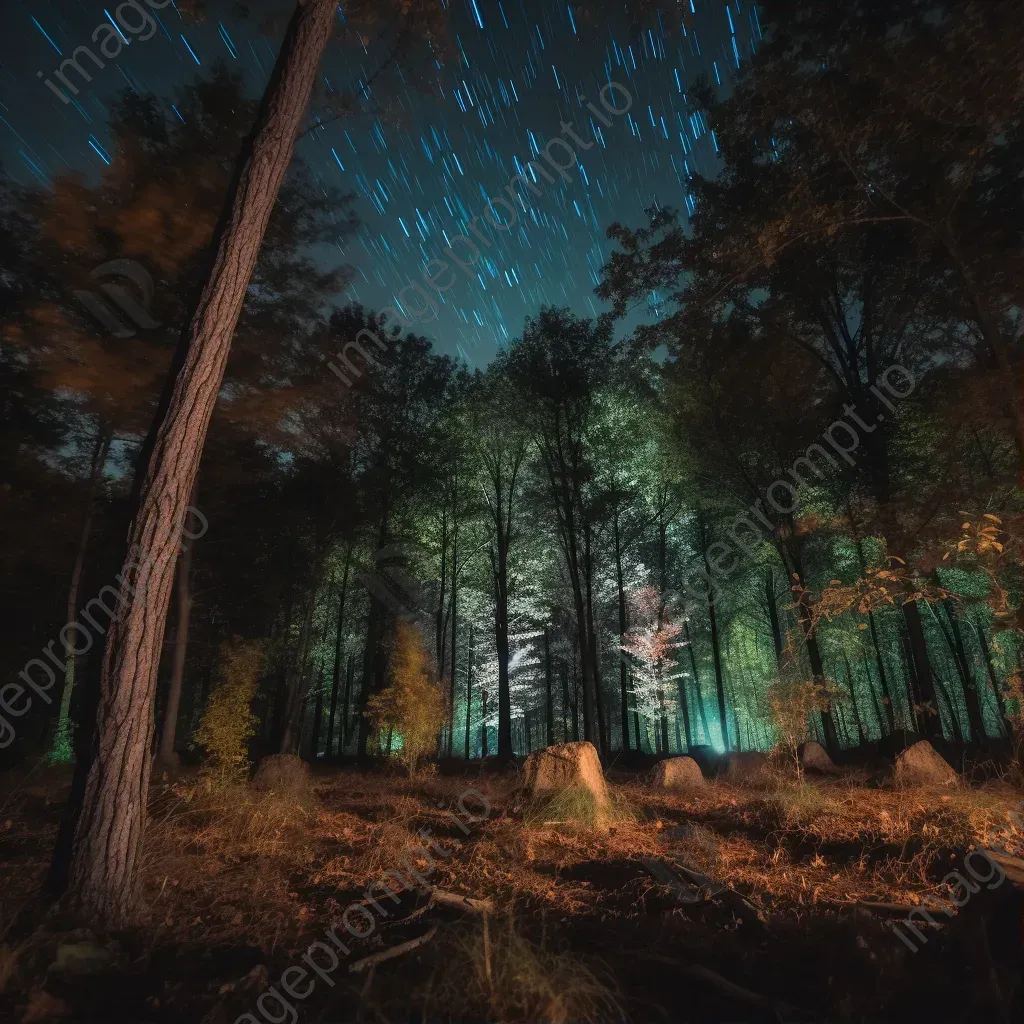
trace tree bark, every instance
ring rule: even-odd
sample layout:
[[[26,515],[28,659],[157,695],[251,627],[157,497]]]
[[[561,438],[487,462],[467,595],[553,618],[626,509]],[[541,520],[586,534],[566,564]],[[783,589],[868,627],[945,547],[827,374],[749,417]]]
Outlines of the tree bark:
[[[68,808],[74,821],[66,903],[96,927],[122,927],[135,919],[139,893],[139,870],[151,768],[150,752],[157,671],[185,509],[194,484],[211,414],[220,388],[231,343],[264,235],[286,171],[333,21],[336,0],[310,0],[298,6],[289,25],[251,137],[239,162],[239,171],[215,237],[215,260],[176,360],[175,380],[158,413],[148,459],[137,489],[137,508],[128,535],[128,557],[118,581],[131,592],[108,632],[102,671],[94,759],[89,768],[81,806]]]

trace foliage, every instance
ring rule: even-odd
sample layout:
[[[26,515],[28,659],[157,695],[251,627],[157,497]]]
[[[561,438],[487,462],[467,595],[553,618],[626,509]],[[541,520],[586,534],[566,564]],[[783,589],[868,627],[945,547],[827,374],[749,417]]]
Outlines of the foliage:
[[[654,587],[644,587],[630,594],[630,603],[637,626],[626,634],[621,649],[632,657],[634,663],[631,677],[637,710],[647,718],[654,719],[665,715],[667,708],[676,704],[667,693],[667,685],[683,676],[681,671],[675,671],[675,652],[685,644],[677,639],[682,631],[682,625],[671,621],[661,595]]]
[[[393,731],[402,745],[397,755],[412,776],[417,775],[424,759],[435,753],[439,732],[445,720],[446,709],[441,684],[432,677],[430,657],[419,630],[409,622],[399,621],[396,625],[390,656],[390,682],[382,691],[367,700],[367,714],[378,734],[386,730]]]
[[[765,700],[782,744],[794,760],[798,777],[801,773],[798,750],[800,745],[810,738],[809,719],[813,714],[828,711],[833,702],[843,697],[841,691],[833,684],[825,683],[812,679],[796,679],[783,676],[772,682],[765,694]]]
[[[209,698],[194,738],[205,749],[207,760],[204,771],[216,787],[222,787],[238,781],[248,773],[247,742],[256,732],[258,718],[251,712],[251,706],[264,665],[265,657],[262,644],[235,636],[220,647],[217,671],[219,679]]]

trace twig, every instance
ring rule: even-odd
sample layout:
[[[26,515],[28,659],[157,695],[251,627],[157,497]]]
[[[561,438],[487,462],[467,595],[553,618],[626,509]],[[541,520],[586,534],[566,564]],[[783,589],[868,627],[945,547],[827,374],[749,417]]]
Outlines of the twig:
[[[420,936],[366,957],[350,965],[349,972],[355,973],[402,955],[415,949],[430,941],[438,931],[438,926],[434,924],[429,931]]]

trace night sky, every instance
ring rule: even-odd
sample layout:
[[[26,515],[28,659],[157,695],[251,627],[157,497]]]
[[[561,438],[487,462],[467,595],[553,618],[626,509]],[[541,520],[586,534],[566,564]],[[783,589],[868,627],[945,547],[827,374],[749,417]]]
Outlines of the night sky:
[[[437,349],[483,366],[543,304],[569,306],[584,316],[603,311],[593,292],[610,247],[604,231],[615,220],[639,226],[645,208],[656,203],[688,210],[687,175],[715,173],[717,143],[704,123],[687,111],[686,93],[702,75],[727,89],[730,76],[762,38],[753,5],[739,0],[680,0],[682,9],[692,8],[688,29],[671,31],[656,20],[634,35],[622,3],[576,6],[550,0],[449,0],[453,56],[438,69],[417,58],[416,79],[396,60],[360,95],[359,111],[304,136],[297,148],[322,183],[355,192],[360,228],[340,252],[318,253],[319,261],[352,264],[355,274],[347,296],[374,309],[389,305],[441,253],[474,216],[486,240],[475,276],[459,272],[457,285],[438,297],[438,319],[414,328],[434,339]],[[0,16],[0,157],[4,173],[20,184],[42,186],[71,169],[97,176],[111,155],[107,104],[126,87],[172,99],[177,89],[221,60],[242,70],[254,94],[263,90],[280,40],[260,34],[260,4],[250,4],[253,14],[193,21],[171,5],[151,13],[159,23],[152,39],[135,39],[65,106],[36,74],[52,76],[62,60],[89,38],[117,5],[96,0],[4,0]],[[564,120],[589,149],[566,138],[579,162],[562,177],[540,160],[555,180],[540,179],[509,231],[486,226],[484,207],[557,134]],[[329,87],[357,91],[389,55],[385,40],[356,51],[333,43],[320,71]],[[632,97],[631,109],[619,116],[606,113],[597,94],[608,81],[622,84]],[[620,109],[629,101],[614,90],[605,99]],[[555,145],[552,158],[565,164],[572,158]],[[611,124],[604,126],[588,106],[592,102]],[[405,298],[421,308],[414,289]]]

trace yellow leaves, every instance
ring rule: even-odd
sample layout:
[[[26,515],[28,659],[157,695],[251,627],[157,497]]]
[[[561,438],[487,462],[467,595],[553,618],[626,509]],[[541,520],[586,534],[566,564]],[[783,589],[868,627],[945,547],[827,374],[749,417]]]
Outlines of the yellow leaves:
[[[247,741],[256,731],[258,719],[251,711],[251,704],[255,695],[264,660],[262,645],[235,637],[221,646],[218,667],[220,681],[211,694],[194,739],[204,747],[208,756],[207,773],[218,783],[227,783],[248,771]]]
[[[392,730],[395,742],[400,741],[398,755],[414,775],[420,761],[434,751],[438,734],[445,720],[445,706],[441,684],[432,678],[430,659],[418,629],[412,624],[400,621],[396,626],[392,647],[391,680],[382,692],[370,698],[367,705],[369,717],[378,731]]]

